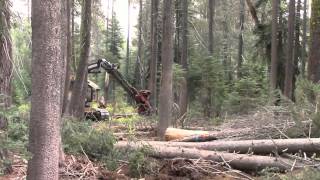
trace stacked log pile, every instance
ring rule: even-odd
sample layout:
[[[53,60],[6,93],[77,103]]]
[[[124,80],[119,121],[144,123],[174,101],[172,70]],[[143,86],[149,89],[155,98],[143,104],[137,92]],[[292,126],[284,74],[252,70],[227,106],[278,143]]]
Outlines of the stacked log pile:
[[[316,158],[320,152],[320,138],[311,138],[312,126],[312,121],[296,121],[289,112],[284,109],[271,110],[267,109],[247,116],[235,118],[234,119],[214,128],[203,127],[198,130],[193,125],[191,130],[172,128],[168,128],[164,137],[165,141],[144,141],[134,142],[120,141],[114,147],[121,149],[125,149],[136,150],[143,147],[149,147],[152,149],[150,156],[158,158],[169,159],[179,158],[192,159],[200,159],[222,163],[227,166],[234,169],[249,171],[257,171],[267,168],[274,168],[280,171],[290,171],[305,167],[320,167],[320,161]]]

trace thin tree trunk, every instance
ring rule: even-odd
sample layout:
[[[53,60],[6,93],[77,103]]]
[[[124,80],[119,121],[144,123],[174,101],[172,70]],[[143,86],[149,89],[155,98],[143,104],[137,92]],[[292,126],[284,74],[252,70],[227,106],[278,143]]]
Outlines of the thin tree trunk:
[[[222,51],[223,59],[223,64],[225,75],[226,80],[227,84],[231,84],[232,78],[231,65],[231,61],[229,53],[229,28],[227,22],[228,18],[227,14],[226,16],[225,14],[222,22],[223,36],[223,53]],[[224,0],[223,4],[223,8],[224,12],[227,12],[228,5],[226,0],[225,2]]]
[[[292,83],[292,98],[294,102],[295,100],[294,91],[296,86],[295,85],[297,77],[300,74],[299,69],[299,56],[301,60],[301,56],[300,39],[300,21],[301,13],[300,15],[301,7],[301,0],[297,0],[296,10],[295,23],[295,32],[294,43],[295,41],[293,52],[293,59],[294,61]]]
[[[71,23],[71,28],[72,44],[71,42],[72,48],[71,46],[72,50],[72,61],[73,73],[76,72],[77,67],[76,58],[75,41],[76,41],[75,34],[75,24],[74,19],[75,21],[75,17],[76,9],[75,11],[76,6],[75,4],[75,0],[72,0],[72,6]]]
[[[152,107],[157,107],[157,74],[158,54],[158,19],[159,15],[158,14],[159,4],[159,0],[152,0],[151,3],[151,50],[150,69],[150,77],[148,83],[148,88],[151,92],[150,102],[151,102]]]
[[[271,91],[274,91],[277,87],[277,81],[278,77],[277,73],[278,65],[278,47],[279,43],[278,36],[278,28],[279,10],[279,0],[272,0],[272,32],[271,51],[271,64],[270,79],[270,83]]]
[[[8,0],[2,0],[0,3],[1,12],[0,15],[0,111],[6,111],[7,108],[11,106],[11,83],[13,75],[12,72],[13,68],[12,53],[12,44],[10,34],[10,1]],[[5,129],[7,126],[7,120],[5,116],[0,115],[0,129]]]
[[[175,63],[179,63],[181,58],[181,25],[181,6],[182,0],[176,0],[175,3],[175,38],[174,51],[175,49],[174,56],[174,61]],[[176,101],[178,98],[173,99]]]
[[[66,57],[66,69],[64,89],[63,105],[62,110],[62,114],[69,111],[66,108],[68,107],[69,99],[70,84],[71,78],[70,80],[71,73],[71,69],[72,51],[72,46],[71,31],[73,31],[69,28],[71,28],[71,23],[70,25],[71,19],[71,5],[72,5],[70,0],[63,0],[66,1],[66,20],[67,18],[66,27],[66,42],[67,46],[66,48],[67,52]]]
[[[70,63],[71,59],[70,28],[70,0],[61,0],[61,59],[63,62],[63,70],[61,74],[61,104],[62,102],[61,109],[61,116],[64,114],[67,102],[68,102],[68,94],[69,90],[70,80],[67,80],[67,78],[70,78]],[[61,137],[60,136],[59,143],[59,164],[63,164],[65,160],[65,158],[62,145]]]
[[[130,0],[128,0],[128,5],[127,9],[128,8],[127,27],[127,33],[126,48],[126,60],[125,75],[128,79],[129,76],[129,68],[130,58],[129,60],[130,56],[129,58],[130,54],[130,14],[131,16],[130,11]]]
[[[284,68],[285,70],[285,50],[284,46],[286,39],[286,30],[284,20],[284,13],[283,11],[279,11],[279,15],[278,34],[278,45],[277,52],[278,56],[277,57],[278,61],[277,66],[277,81],[276,88],[278,88],[280,89],[282,93],[284,93],[284,89],[285,73]],[[282,1],[278,0],[279,4],[278,6],[280,9],[282,2]],[[279,93],[277,98],[279,99],[280,97]]]
[[[106,50],[108,50],[109,44],[108,45],[109,41],[109,17],[110,11],[109,13],[110,9],[110,0],[107,0],[107,9],[106,26]],[[108,74],[106,72],[104,82],[104,98],[107,105],[108,99],[110,85],[110,82]]]
[[[287,47],[286,62],[285,77],[285,81],[284,94],[287,98],[292,99],[292,89],[293,69],[293,63],[294,65],[293,57],[294,37],[294,29],[295,22],[294,24],[295,16],[295,0],[290,0],[289,4],[289,8],[288,27],[288,34]]]
[[[208,28],[209,32],[208,31],[209,35],[209,42],[208,49],[209,53],[212,57],[213,54],[214,40],[213,28],[214,22],[215,6],[215,0],[208,0],[209,5],[208,8],[208,14],[209,30]]]
[[[32,0],[32,91],[31,104],[30,127],[29,146],[32,156],[28,163],[27,180],[42,179],[58,179],[59,171],[58,165],[59,161],[59,149],[60,127],[62,99],[61,97],[63,93],[61,80],[64,72],[63,66],[64,66],[61,49],[61,1],[52,1]]]
[[[311,39],[309,56],[308,69],[308,79],[314,83],[318,83],[320,79],[320,60],[319,62],[320,56],[320,50],[319,52],[320,46],[320,9],[320,0],[312,0],[312,4],[311,2],[312,8],[311,12],[310,31],[310,37]]]
[[[90,42],[91,36],[90,38],[91,24],[91,0],[83,0],[82,7],[82,14],[81,21],[80,36],[81,40],[80,41],[81,46],[80,53],[80,60],[79,65],[77,69],[76,79],[73,86],[72,94],[70,104],[70,114],[78,118],[82,118],[84,116],[85,94],[86,96],[87,81],[86,77],[87,71],[87,67],[89,55],[90,47]]]
[[[140,88],[141,90],[143,87],[143,81],[141,69],[143,68],[142,59],[142,24],[142,7],[142,0],[139,0],[139,15],[138,32],[138,51],[136,60],[135,71],[135,86]]]
[[[164,135],[165,131],[170,125],[172,116],[171,112],[172,108],[172,93],[173,63],[173,35],[174,31],[173,18],[174,14],[173,11],[174,5],[172,0],[164,0],[163,5],[163,35],[162,44],[164,44],[162,47],[161,58],[162,56],[162,67],[161,82],[159,100],[160,98],[159,111],[159,123],[158,127],[160,136]]]
[[[180,113],[180,117],[184,116],[185,117],[186,112],[187,114],[188,104],[188,86],[187,82],[188,64],[188,7],[189,3],[188,0],[186,0],[181,4],[182,8],[181,18],[182,40],[181,54],[180,65],[181,63],[183,69],[186,73],[181,83],[181,90],[179,98]]]
[[[254,21],[256,27],[259,28],[261,27],[261,24],[258,18],[256,10],[251,0],[246,0],[247,5],[249,9],[251,15]]]
[[[239,36],[238,53],[237,70],[237,78],[240,79],[241,77],[241,69],[243,61],[243,36],[245,16],[245,2],[244,0],[240,0],[240,20],[239,24],[240,28]]]
[[[307,59],[307,52],[306,48],[307,40],[307,12],[308,6],[307,2],[309,1],[305,0],[304,0],[303,19],[303,26],[302,43],[302,47],[301,54],[302,52],[301,59],[301,73],[304,78],[305,76],[305,66]]]
[[[208,51],[210,56],[213,56],[214,50],[214,37],[213,30],[215,11],[215,0],[208,0],[208,34],[209,38],[208,43]],[[212,106],[212,89],[210,88],[206,88],[206,94],[204,98],[204,105],[205,103],[204,110],[204,116],[207,117],[211,117],[212,113],[210,109]],[[207,75],[205,75],[205,78],[207,82]]]

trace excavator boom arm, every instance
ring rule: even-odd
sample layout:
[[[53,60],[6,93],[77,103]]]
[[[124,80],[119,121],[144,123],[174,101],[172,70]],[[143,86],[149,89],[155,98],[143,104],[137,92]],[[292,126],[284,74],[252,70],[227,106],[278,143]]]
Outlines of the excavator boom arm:
[[[142,115],[151,115],[153,111],[149,101],[150,91],[146,90],[141,90],[139,91],[128,82],[122,75],[118,70],[117,66],[104,59],[100,59],[96,62],[88,65],[88,73],[101,73],[101,69],[103,69],[109,74],[113,76],[114,78],[135,101],[138,106],[138,113]]]

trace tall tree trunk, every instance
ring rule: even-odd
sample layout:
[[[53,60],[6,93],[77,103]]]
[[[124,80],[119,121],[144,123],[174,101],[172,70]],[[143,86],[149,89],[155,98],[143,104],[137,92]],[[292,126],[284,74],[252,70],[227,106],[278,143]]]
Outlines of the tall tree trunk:
[[[188,64],[188,7],[189,3],[188,0],[186,0],[181,3],[182,8],[181,19],[181,26],[182,32],[181,37],[182,35],[181,55],[180,64],[181,64],[183,69],[186,73],[181,83],[181,90],[179,100],[180,112],[180,116],[184,116],[187,112],[188,104],[188,86],[187,82]]]
[[[176,0],[175,3],[175,37],[174,50],[174,61],[175,63],[179,63],[181,56],[181,23],[181,5],[182,1],[180,0]],[[176,101],[176,98],[173,99]]]
[[[213,31],[215,11],[215,0],[208,0],[208,18],[207,16],[208,24],[208,34],[209,38],[208,43],[208,51],[210,56],[213,56],[214,50],[214,36]],[[204,110],[204,116],[209,117],[211,117],[211,113],[212,114],[210,109],[212,108],[212,89],[208,87],[206,90],[206,94],[204,98],[204,105],[205,103]],[[207,76],[204,77],[207,79]]]
[[[159,15],[158,11],[159,7],[159,0],[152,0],[151,3],[151,50],[150,69],[150,77],[148,83],[148,88],[151,92],[151,98],[150,96],[151,105],[154,107],[158,106],[157,105],[157,74],[158,54],[158,19]]]
[[[208,0],[209,5],[208,8],[208,22],[209,30],[208,28],[209,32],[208,31],[209,35],[209,41],[208,50],[210,55],[213,56],[214,39],[213,28],[214,22],[215,6],[215,0]]]
[[[72,53],[72,67],[73,73],[72,73],[73,75],[75,71],[76,72],[77,67],[76,58],[75,41],[76,41],[75,36],[75,24],[74,19],[75,21],[75,17],[76,9],[75,11],[76,6],[75,4],[75,0],[71,0],[72,2],[71,1],[72,6],[71,19],[71,34],[72,38],[71,36],[72,41],[71,45]],[[68,106],[67,108],[69,108]]]
[[[130,14],[131,16],[130,11],[130,0],[128,0],[128,5],[127,9],[128,7],[127,25],[127,33],[126,48],[126,62],[125,71],[125,75],[128,79],[129,75],[129,65],[130,61],[129,63],[130,59],[129,60],[130,56]]]
[[[109,35],[108,37],[109,29],[109,17],[110,11],[109,13],[110,9],[110,0],[107,0],[107,9],[106,26],[106,50],[107,50],[109,46],[108,42],[109,44]],[[107,105],[109,92],[110,85],[110,81],[109,76],[106,72],[104,82],[104,98]]]
[[[240,20],[239,24],[240,28],[239,36],[238,53],[237,70],[237,78],[240,79],[241,77],[241,69],[243,61],[243,37],[245,14],[245,2],[244,0],[240,0],[240,16],[239,20]]]
[[[144,88],[143,85],[144,78],[143,80],[142,75],[141,69],[143,68],[142,59],[142,24],[142,15],[143,17],[142,10],[143,7],[142,0],[139,0],[139,15],[138,32],[138,49],[136,61],[135,68],[135,86],[140,88],[140,89]]]
[[[277,71],[277,83],[276,87],[280,89],[282,93],[284,93],[284,89],[285,73],[284,68],[285,70],[285,60],[286,62],[285,55],[285,50],[284,45],[286,42],[286,34],[287,32],[285,27],[284,18],[285,18],[284,15],[285,12],[280,9],[279,14],[278,34],[278,45],[277,52],[278,56]],[[279,2],[279,6],[277,7],[281,7],[282,2],[281,0]],[[278,94],[278,98],[280,98],[280,94]],[[277,101],[278,103],[278,100]]]
[[[62,113],[63,114],[69,110],[65,109],[68,107],[69,98],[70,84],[71,78],[70,80],[71,72],[71,66],[72,54],[72,50],[71,29],[71,6],[72,5],[70,0],[62,0],[67,2],[65,2],[66,6],[66,29],[65,31],[66,35],[66,46],[67,44],[66,51],[66,68],[65,78],[63,102]]]
[[[312,5],[310,27],[310,37],[311,39],[309,56],[308,69],[308,79],[314,83],[318,83],[320,79],[320,50],[319,52],[320,46],[320,0],[312,0]]]
[[[285,81],[284,94],[287,98],[292,99],[292,89],[293,69],[293,57],[294,37],[294,29],[295,22],[294,24],[295,16],[295,0],[290,0],[289,4],[289,8],[288,27],[288,34],[287,47],[286,62],[285,77]]]
[[[261,28],[261,24],[258,18],[257,14],[256,9],[253,4],[251,0],[246,0],[247,5],[249,9],[251,15],[254,21],[255,25],[257,28]]]
[[[12,46],[10,34],[10,1],[8,0],[4,0],[0,1],[0,11],[1,9],[0,18],[0,111],[5,111],[11,104],[11,90],[12,72],[13,68],[12,59]],[[5,129],[7,125],[7,120],[4,116],[0,115],[0,129]]]
[[[87,86],[87,78],[86,80],[87,74],[87,67],[89,55],[90,47],[90,42],[91,36],[90,38],[91,24],[91,0],[83,0],[82,5],[82,9],[80,35],[81,40],[80,41],[81,46],[80,53],[80,61],[77,70],[76,78],[73,87],[71,99],[70,104],[70,114],[78,118],[82,118],[84,116],[84,112],[85,98]]]
[[[63,113],[64,114],[67,102],[68,102],[68,95],[70,82],[71,81],[66,78],[70,78],[70,63],[71,59],[70,28],[70,0],[61,0],[61,59],[63,63],[63,70],[61,74],[61,103],[62,103],[60,112],[62,117]],[[63,150],[61,138],[59,140],[59,163],[64,163],[65,159],[64,153]]]
[[[278,38],[278,28],[279,10],[279,0],[272,0],[272,28],[271,47],[271,62],[270,81],[270,85],[271,91],[274,91],[277,87],[277,80],[278,74],[277,76],[278,62],[278,47],[279,43]]]
[[[296,80],[298,75],[300,74],[298,66],[299,66],[299,57],[301,58],[300,38],[300,21],[301,13],[300,15],[301,7],[301,0],[297,0],[295,22],[295,34],[294,41],[293,58],[294,61],[292,83],[292,98],[294,102],[295,100],[294,93]]]
[[[162,67],[161,82],[159,100],[160,98],[159,109],[159,123],[158,127],[160,136],[164,135],[165,131],[169,126],[171,122],[172,115],[171,111],[172,107],[172,93],[173,63],[173,35],[174,31],[173,18],[174,14],[173,11],[174,5],[172,0],[164,0],[163,5],[163,35],[162,44],[165,44],[162,47],[161,58],[162,56]]]
[[[52,1],[32,0],[32,91],[31,104],[30,127],[29,146],[32,156],[28,163],[27,179],[31,180],[36,179],[58,179],[59,171],[58,172],[59,154],[60,126],[62,101],[61,97],[63,93],[61,80],[64,73],[61,46],[61,1]]]
[[[305,66],[307,59],[307,52],[306,48],[307,40],[307,12],[308,6],[307,2],[309,1],[305,0],[304,0],[303,15],[303,28],[302,26],[303,30],[302,39],[301,61],[301,73],[304,78],[305,76]]]
[[[223,59],[223,63],[225,75],[226,80],[226,84],[230,85],[232,80],[231,62],[231,58],[229,54],[229,30],[230,32],[228,25],[228,17],[225,13],[222,23],[223,35],[223,53],[222,51]],[[227,1],[224,1],[223,4],[223,11],[226,12],[227,12],[228,6],[229,6]]]

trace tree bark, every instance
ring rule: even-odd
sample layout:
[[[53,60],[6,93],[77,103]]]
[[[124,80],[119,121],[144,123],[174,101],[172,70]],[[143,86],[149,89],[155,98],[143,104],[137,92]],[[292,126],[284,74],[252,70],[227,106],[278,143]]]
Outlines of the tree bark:
[[[301,73],[304,78],[305,76],[305,66],[307,59],[307,52],[306,48],[307,40],[307,11],[308,7],[307,0],[304,0],[303,7],[303,25],[302,30],[303,28],[302,40],[301,61]]]
[[[151,145],[153,150],[149,156],[160,158],[175,158],[180,157],[190,159],[200,159],[209,160],[217,162],[223,162],[221,163],[227,162],[232,168],[242,170],[251,170],[258,171],[264,169],[268,167],[273,167],[277,168],[281,171],[290,170],[295,161],[279,157],[264,156],[254,155],[240,154],[220,152],[195,149],[179,147],[171,147],[159,145]],[[119,149],[131,149],[136,150],[148,144],[136,143],[119,142],[114,146]],[[303,164],[296,162],[294,168],[302,168]]]
[[[61,1],[52,1],[32,0],[32,89],[31,104],[30,127],[29,146],[32,157],[28,163],[27,179],[31,180],[36,179],[58,179],[59,147],[62,98],[61,97],[63,93],[61,80],[63,76],[64,70],[63,68],[64,64],[61,49]]]
[[[174,13],[173,12],[174,5],[172,0],[164,0],[163,5],[163,35],[162,44],[164,44],[162,47],[161,57],[162,61],[162,65],[161,82],[159,100],[160,98],[159,109],[159,121],[158,128],[160,136],[164,135],[165,131],[169,126],[171,122],[172,114],[171,109],[172,111],[172,89],[173,69],[172,64],[173,66],[173,35],[174,31],[173,18]]]
[[[182,34],[181,32],[182,40],[181,55],[180,64],[181,64],[184,71],[185,71],[185,75],[181,83],[181,89],[179,99],[180,113],[180,117],[184,116],[187,112],[188,106],[188,86],[187,82],[188,64],[188,7],[189,3],[188,0],[181,2],[182,9],[181,18],[181,24]]]
[[[270,79],[270,83],[271,91],[272,91],[276,90],[277,86],[277,81],[278,71],[277,73],[278,65],[278,47],[279,43],[278,38],[278,28],[279,10],[279,0],[272,0],[272,31],[271,50],[271,64]]]
[[[130,11],[130,0],[128,0],[128,5],[127,9],[128,8],[127,27],[127,33],[126,48],[126,60],[125,73],[125,77],[128,78],[129,76],[129,72],[130,56],[130,14],[131,16]]]
[[[245,2],[244,0],[240,0],[240,13],[239,24],[240,30],[239,34],[238,51],[237,71],[237,78],[240,79],[241,77],[241,69],[243,61],[243,36],[245,16]]]
[[[294,38],[294,29],[295,22],[294,24],[295,16],[295,0],[290,0],[289,4],[289,8],[288,27],[288,32],[287,49],[286,60],[285,77],[285,81],[284,94],[287,98],[292,99],[292,92],[293,68],[294,61],[293,58]]]
[[[72,2],[71,1],[72,6],[71,15],[71,37],[72,41],[71,46],[72,56],[71,60],[72,58],[72,67],[73,73],[76,72],[77,67],[76,58],[75,41],[76,41],[75,36],[75,24],[74,19],[75,21],[75,17],[76,9],[75,11],[76,6],[75,4],[75,0],[71,0]],[[69,108],[68,106],[67,108]],[[69,104],[68,105],[69,107]]]
[[[310,26],[310,36],[311,40],[310,45],[309,59],[308,66],[308,79],[314,83],[318,83],[320,79],[320,60],[319,62],[320,56],[320,50],[319,52],[320,46],[320,10],[319,12],[320,6],[320,0],[312,0],[312,4]]]
[[[70,114],[74,116],[74,117],[81,118],[84,116],[84,110],[85,100],[87,85],[87,67],[90,49],[90,44],[91,36],[90,38],[91,24],[91,0],[83,0],[82,5],[82,9],[80,35],[81,40],[80,41],[81,46],[80,53],[80,61],[77,70],[76,78],[73,87],[69,110],[70,108]]]
[[[174,34],[175,39],[174,48],[174,62],[176,63],[180,63],[181,57],[181,44],[182,46],[181,39],[181,35],[182,27],[181,23],[182,13],[182,0],[177,0],[174,2],[175,6],[175,30]],[[174,98],[175,101],[179,99],[179,98],[180,97]]]
[[[257,14],[256,9],[253,4],[251,0],[246,0],[247,5],[249,9],[251,16],[253,19],[256,27],[259,28],[261,27],[261,24],[258,18]]]
[[[227,22],[228,22],[228,15],[225,14],[223,18],[222,24],[223,34],[223,64],[225,75],[225,77],[227,84],[231,84],[232,79],[232,75],[231,58],[229,50],[229,35],[230,29]],[[224,12],[227,12],[229,6],[227,1],[223,1],[223,8]]]
[[[142,58],[142,23],[142,10],[143,6],[142,4],[142,0],[139,0],[139,15],[138,32],[138,50],[135,67],[135,82],[136,82],[135,86],[140,88],[141,89],[145,88],[143,86],[143,84],[144,78],[142,78],[142,74],[141,69],[143,67]]]
[[[152,107],[157,107],[157,74],[158,54],[158,19],[159,15],[158,14],[159,4],[159,0],[152,0],[151,3],[151,50],[150,69],[150,77],[148,83],[148,88],[151,92],[150,100]]]
[[[221,140],[206,142],[174,142],[152,141],[144,141],[138,142],[141,144],[153,146],[173,147],[194,148],[203,150],[218,151],[236,152],[242,154],[250,153],[259,154],[265,154],[276,153],[280,154],[285,153],[295,153],[302,152],[309,153],[318,152],[320,149],[320,138],[311,138],[309,139],[279,139],[249,140],[231,141],[225,140]],[[125,144],[125,142],[119,142],[119,144]]]
[[[299,74],[300,74],[299,69],[299,57],[301,58],[300,38],[300,24],[301,18],[300,20],[301,14],[300,15],[301,7],[301,0],[297,0],[295,19],[295,34],[294,40],[293,59],[293,71],[292,84],[292,88],[291,92],[292,96],[292,100],[295,101],[294,91],[295,89],[296,80]]]
[[[10,1],[8,0],[2,0],[0,3],[0,11],[1,9],[0,18],[0,111],[6,111],[7,108],[11,106],[11,83],[13,75],[12,72],[13,68],[12,53],[12,44],[10,34]],[[5,129],[7,126],[7,120],[5,116],[0,115],[0,129]]]
[[[210,56],[213,56],[214,50],[214,33],[213,35],[214,27],[215,6],[215,0],[208,0],[208,18],[207,16],[208,24],[208,34],[209,38],[208,43],[208,51]],[[204,98],[204,102],[203,102],[205,105],[203,111],[204,109],[204,116],[207,117],[211,117],[212,115],[211,109],[212,105],[212,89],[208,87],[207,89],[206,87],[206,94]],[[207,76],[205,76],[206,81],[208,81],[207,78]]]
[[[65,21],[65,31],[62,33],[65,33],[66,38],[64,44],[66,44],[66,48],[65,45],[62,45],[65,49],[62,50],[66,50],[66,64],[65,71],[64,90],[63,99],[62,114],[64,114],[66,112],[68,112],[66,108],[68,107],[69,98],[70,84],[71,78],[70,80],[71,72],[72,49],[71,30],[71,7],[72,5],[70,0],[63,0],[62,4],[63,3],[65,3]]]
[[[208,21],[209,27],[208,31],[209,35],[209,41],[208,50],[210,55],[212,56],[213,54],[214,40],[213,27],[214,23],[215,7],[215,0],[208,0]]]

